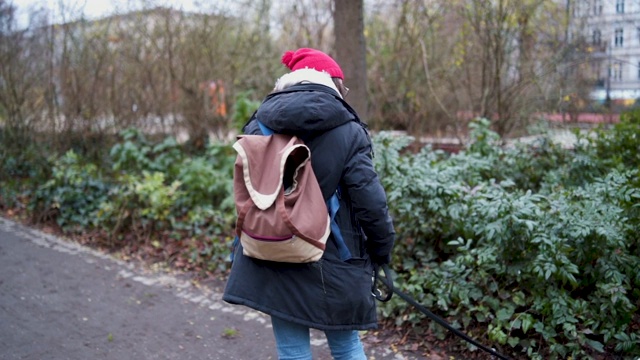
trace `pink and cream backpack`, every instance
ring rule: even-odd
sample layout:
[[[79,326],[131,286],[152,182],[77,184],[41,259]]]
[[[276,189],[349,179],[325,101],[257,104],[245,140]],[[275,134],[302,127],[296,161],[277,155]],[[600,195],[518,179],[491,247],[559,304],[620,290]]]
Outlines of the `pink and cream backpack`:
[[[317,261],[322,257],[327,240],[331,232],[331,217],[311,165],[311,151],[298,137],[278,134],[266,135],[241,135],[233,146],[237,153],[234,174],[234,194],[237,213],[236,234],[243,247],[243,254],[253,258],[280,262],[301,263]]]

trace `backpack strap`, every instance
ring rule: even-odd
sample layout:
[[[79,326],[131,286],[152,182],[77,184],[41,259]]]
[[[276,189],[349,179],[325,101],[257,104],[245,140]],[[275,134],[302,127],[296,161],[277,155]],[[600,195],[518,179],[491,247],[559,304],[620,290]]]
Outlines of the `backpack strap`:
[[[260,129],[263,134],[263,135],[268,136],[274,134],[274,131],[268,127],[258,120],[256,119],[257,122]]]

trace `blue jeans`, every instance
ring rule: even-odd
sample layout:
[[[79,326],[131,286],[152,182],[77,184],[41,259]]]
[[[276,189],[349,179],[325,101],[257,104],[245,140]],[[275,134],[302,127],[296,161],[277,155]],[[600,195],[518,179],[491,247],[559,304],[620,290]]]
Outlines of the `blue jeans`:
[[[279,360],[312,360],[312,354],[310,344],[310,333],[308,327],[274,317],[271,317]],[[342,331],[336,330],[334,331],[325,331],[325,333],[332,355],[335,360],[365,360],[367,359],[357,330],[350,330]]]

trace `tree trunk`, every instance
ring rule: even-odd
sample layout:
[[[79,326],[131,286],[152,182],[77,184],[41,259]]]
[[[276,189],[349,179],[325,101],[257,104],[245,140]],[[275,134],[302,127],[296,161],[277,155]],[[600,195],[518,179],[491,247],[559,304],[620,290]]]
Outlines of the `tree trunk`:
[[[344,84],[350,89],[348,97],[345,100],[356,110],[363,121],[367,122],[367,80],[366,57],[366,47],[364,35],[364,7],[363,0],[335,0],[333,17],[334,21],[334,25],[336,61],[340,64],[345,76]]]

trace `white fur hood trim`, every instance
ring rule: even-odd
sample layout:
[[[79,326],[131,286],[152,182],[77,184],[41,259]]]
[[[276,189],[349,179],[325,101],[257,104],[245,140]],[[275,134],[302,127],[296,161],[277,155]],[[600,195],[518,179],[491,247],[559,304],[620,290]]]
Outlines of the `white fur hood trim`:
[[[285,74],[277,80],[274,89],[276,91],[283,90],[293,85],[300,83],[314,83],[323,85],[332,88],[342,98],[340,93],[334,83],[331,77],[328,73],[309,68],[301,69]]]

